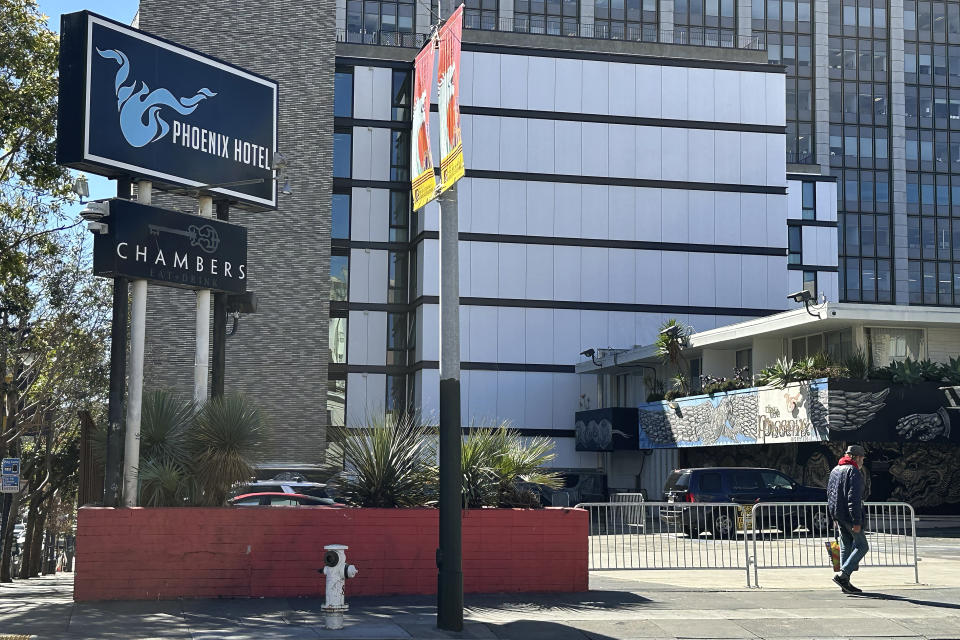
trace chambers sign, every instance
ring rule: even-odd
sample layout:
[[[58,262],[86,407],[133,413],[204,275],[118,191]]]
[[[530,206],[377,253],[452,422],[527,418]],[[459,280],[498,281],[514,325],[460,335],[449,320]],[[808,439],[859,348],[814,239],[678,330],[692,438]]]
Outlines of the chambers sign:
[[[246,286],[247,229],[239,225],[158,208],[122,199],[109,200],[109,214],[99,221],[107,226],[106,233],[94,233],[94,274],[107,277],[125,276],[134,279],[146,279],[157,284],[193,289],[209,289],[234,293],[245,292]]]
[[[204,189],[207,193],[235,200],[243,207],[256,210],[276,208],[276,188],[272,169],[277,141],[278,83],[151,35],[85,11],[61,16],[60,80],[57,161],[61,164],[111,177],[130,176],[152,180],[160,187],[188,188],[221,185]]]

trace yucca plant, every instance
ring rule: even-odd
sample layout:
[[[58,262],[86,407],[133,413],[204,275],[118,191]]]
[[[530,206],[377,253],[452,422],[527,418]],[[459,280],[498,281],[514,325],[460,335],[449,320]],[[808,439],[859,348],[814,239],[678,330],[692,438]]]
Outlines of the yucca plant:
[[[463,475],[463,491],[464,505],[468,507],[493,506],[509,507],[520,506],[539,506],[539,499],[527,485],[539,485],[551,488],[559,488],[563,482],[558,474],[545,468],[546,464],[555,458],[553,441],[545,437],[524,438],[516,431],[509,427],[509,422],[503,422],[496,426],[473,429],[463,441],[461,448],[461,464]]]
[[[191,471],[192,455],[190,442],[191,426],[196,415],[195,404],[167,391],[158,390],[145,394],[142,406],[139,479],[139,504],[143,506],[183,506],[192,493]]]
[[[254,475],[253,454],[265,433],[265,423],[261,411],[243,395],[232,395],[210,400],[196,417],[190,436],[191,466],[198,491],[193,500],[197,504],[215,506],[224,504],[232,485],[247,480]]]
[[[435,451],[433,446],[431,430],[420,421],[419,416],[403,414],[399,416],[379,414],[368,418],[368,425],[354,428],[331,428],[331,437],[343,451],[344,469],[339,478],[340,489],[349,502],[355,506],[385,508],[423,506],[434,500],[436,481]]]

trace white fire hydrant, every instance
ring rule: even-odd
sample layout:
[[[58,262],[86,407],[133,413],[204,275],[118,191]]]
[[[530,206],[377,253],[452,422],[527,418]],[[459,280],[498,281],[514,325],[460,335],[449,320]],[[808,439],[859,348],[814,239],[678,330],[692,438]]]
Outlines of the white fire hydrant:
[[[349,565],[346,561],[345,552],[349,547],[345,545],[331,544],[324,547],[326,552],[324,558],[325,565],[323,572],[326,577],[325,602],[322,609],[325,615],[325,627],[329,629],[343,629],[344,613],[348,610],[348,606],[345,602],[344,589],[346,580],[355,577],[359,570],[353,565]]]

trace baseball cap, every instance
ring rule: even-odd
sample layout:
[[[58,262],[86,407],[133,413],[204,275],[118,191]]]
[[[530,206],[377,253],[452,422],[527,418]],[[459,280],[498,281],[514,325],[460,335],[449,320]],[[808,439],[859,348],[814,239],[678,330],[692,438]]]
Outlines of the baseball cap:
[[[862,456],[865,457],[866,453],[864,448],[862,446],[853,444],[848,446],[845,453],[852,457],[858,457]]]

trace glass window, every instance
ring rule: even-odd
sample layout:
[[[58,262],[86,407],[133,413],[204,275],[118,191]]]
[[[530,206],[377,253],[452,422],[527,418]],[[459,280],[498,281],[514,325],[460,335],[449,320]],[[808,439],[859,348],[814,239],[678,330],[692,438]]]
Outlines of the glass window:
[[[389,312],[387,316],[387,365],[407,365],[406,359],[408,346],[407,343],[407,314],[404,312],[397,313]]]
[[[352,176],[352,134],[351,130],[335,130],[334,136],[333,159],[333,177],[348,178]]]
[[[411,72],[400,70],[394,70],[392,75],[391,112],[392,119],[396,121],[407,121],[411,119],[410,106],[411,84]]]
[[[331,279],[330,298],[331,301],[348,301],[349,271],[349,257],[345,255],[331,255],[330,262]]]
[[[514,0],[514,21],[513,30],[532,33],[556,35],[579,36],[578,26],[579,4],[576,0]],[[609,0],[607,15],[614,19],[624,20],[624,0]],[[598,29],[595,37],[611,37],[608,32],[604,35]]]
[[[792,226],[788,228],[788,264],[802,264],[802,228],[798,226]]]
[[[498,4],[496,0],[465,0],[464,24],[464,28],[472,29],[495,30],[497,26],[497,22]]]
[[[401,413],[407,410],[406,399],[407,401],[406,384],[406,377],[402,374],[398,375],[386,375],[386,390],[385,407],[387,412],[396,413]]]
[[[737,370],[744,370],[746,378],[748,379],[752,378],[752,348],[737,350],[735,354],[735,365]]]
[[[409,214],[411,205],[409,192],[401,191],[390,191],[390,217],[389,224],[390,228],[389,237],[389,242],[407,242],[409,234]]]
[[[865,330],[871,364],[875,367],[884,367],[895,361],[901,361],[907,358],[918,360],[925,358],[923,343],[923,329],[908,329],[867,327]]]
[[[809,291],[815,300],[818,294],[817,285],[817,276],[816,271],[803,271],[803,286],[804,290]]]
[[[722,491],[721,473],[717,472],[706,472],[699,475],[699,488],[702,493],[718,493]]]
[[[353,75],[352,70],[337,70],[335,74],[334,115],[337,117],[352,117],[353,113]]]
[[[329,364],[346,364],[347,360],[347,318],[343,317],[331,317],[329,327]]]
[[[337,426],[341,427],[346,426],[345,418],[346,396],[346,380],[340,379],[328,379],[327,408],[328,424],[332,426]]]
[[[332,206],[331,239],[349,239],[350,235],[350,217],[351,197],[349,193],[334,193],[332,196]]]
[[[390,181],[405,182],[409,181],[410,145],[409,147],[410,131],[391,130],[391,154],[390,177]]]
[[[407,303],[407,274],[408,252],[394,252],[390,251],[388,258],[388,303]]]

